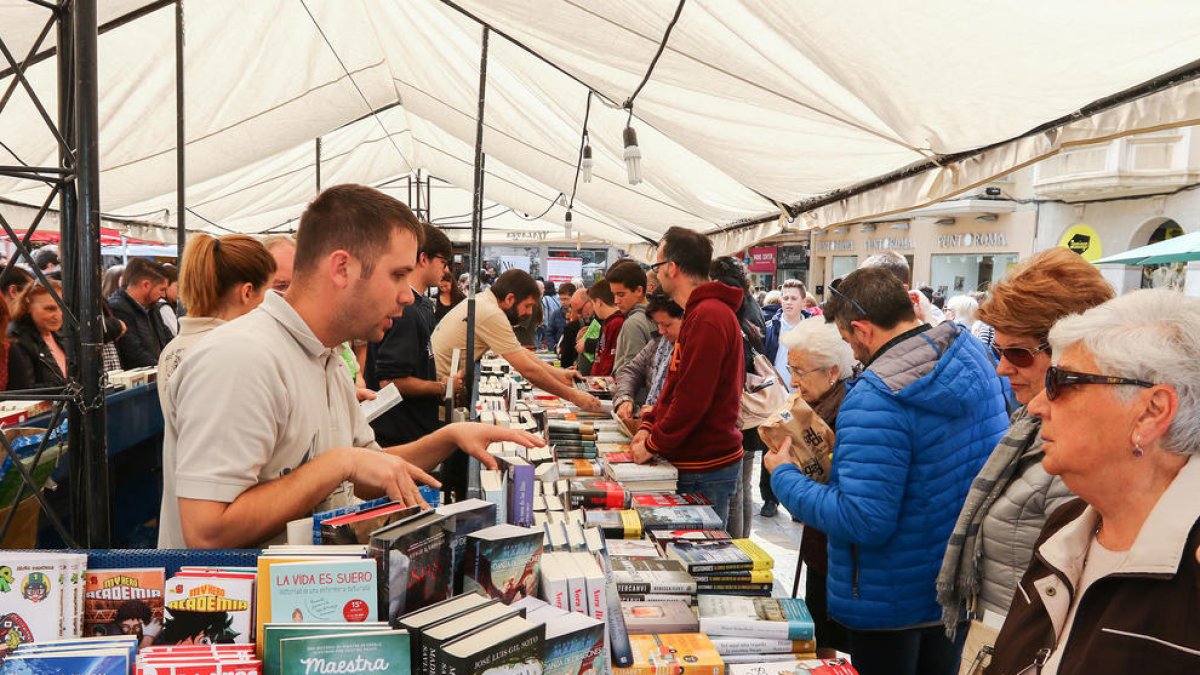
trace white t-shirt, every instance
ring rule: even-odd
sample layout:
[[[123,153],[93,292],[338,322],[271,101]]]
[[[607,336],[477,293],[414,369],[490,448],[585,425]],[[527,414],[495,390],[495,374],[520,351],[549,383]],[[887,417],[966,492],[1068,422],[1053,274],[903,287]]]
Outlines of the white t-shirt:
[[[160,516],[159,548],[185,548],[178,507],[178,497],[231,503],[247,489],[290,473],[308,460],[334,447],[380,448],[357,402],[355,387],[337,347],[326,348],[282,296],[269,292],[260,308],[215,329],[190,350],[167,386],[170,413],[164,416],[163,498]],[[318,509],[335,508],[353,502],[352,486],[345,482]]]
[[[1059,642],[1052,652],[1042,670],[1042,675],[1056,675],[1061,663],[1061,659],[1071,632],[1080,601],[1087,589],[1095,582],[1113,572],[1121,565],[1128,556],[1129,551],[1111,551],[1101,545],[1093,535],[1081,577],[1075,585],[1077,589],[1067,615]]]
[[[182,317],[179,321],[179,334],[166,345],[160,355],[156,377],[159,398],[164,417],[168,414],[170,403],[166,394],[169,382],[188,351],[202,338],[218,326],[226,323],[224,320],[210,317]]]
[[[476,294],[475,351],[472,360],[477,360],[489,349],[501,356],[522,349],[507,315],[498,305],[495,295],[488,290]],[[454,307],[437,325],[431,337],[431,346],[434,352],[438,378],[448,377],[454,348],[466,350],[467,336],[466,321],[468,302],[464,301]]]

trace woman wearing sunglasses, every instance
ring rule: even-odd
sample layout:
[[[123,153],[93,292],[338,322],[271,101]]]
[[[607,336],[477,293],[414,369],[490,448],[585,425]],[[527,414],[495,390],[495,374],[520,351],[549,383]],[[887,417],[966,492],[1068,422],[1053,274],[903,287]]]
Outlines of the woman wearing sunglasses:
[[[1065,316],[1082,312],[1113,298],[1113,290],[1094,266],[1063,247],[1039,253],[1015,268],[995,286],[975,316],[996,330],[992,347],[998,374],[1007,378],[1019,407],[1012,415],[1010,427],[974,481],[950,539],[936,585],[948,634],[953,635],[966,609],[972,620],[962,659],[977,669],[987,661],[979,652],[992,644],[1034,550],[1033,546],[1050,512],[1073,496],[1061,481],[1042,468],[1041,422],[1025,408],[1043,390],[1047,371],[1051,364],[1051,349],[1046,339],[1053,325]]]
[[[1056,364],[1047,371],[1045,389],[1028,406],[1042,422],[1043,466],[1079,496],[1052,514],[1036,544],[1036,553],[1022,579],[998,639],[988,673],[1104,674],[1152,671],[1158,673],[1200,673],[1200,497],[1200,304],[1200,300],[1169,289],[1138,291],[1057,323],[1048,337]]]

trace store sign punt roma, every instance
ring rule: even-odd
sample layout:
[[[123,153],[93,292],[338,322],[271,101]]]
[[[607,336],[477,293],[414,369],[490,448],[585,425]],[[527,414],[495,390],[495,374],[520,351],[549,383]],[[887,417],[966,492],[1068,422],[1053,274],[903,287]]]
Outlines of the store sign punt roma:
[[[942,235],[938,235],[938,246],[942,248],[996,247],[1004,247],[1008,246],[1006,234],[1001,232],[993,233],[969,233]]]

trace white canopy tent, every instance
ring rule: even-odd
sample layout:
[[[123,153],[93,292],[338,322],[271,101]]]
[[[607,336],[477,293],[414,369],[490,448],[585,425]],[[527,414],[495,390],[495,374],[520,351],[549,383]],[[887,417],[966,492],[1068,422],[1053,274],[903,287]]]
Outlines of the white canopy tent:
[[[716,234],[717,249],[730,252],[787,228],[806,228],[875,217],[941,200],[1074,144],[1200,120],[1200,4],[1187,0],[1149,0],[1139,3],[1063,0],[1047,3],[930,0],[918,6],[862,0],[691,0],[685,3],[661,58],[631,107],[646,181],[631,187],[622,162],[622,130],[631,116],[621,106],[639,87],[679,4],[673,0],[456,0],[185,0],[187,229],[256,232],[287,230],[316,190],[316,139],[320,138],[322,185],[351,181],[390,187],[419,168],[460,189],[471,190],[482,21],[499,33],[490,42],[484,140],[487,199],[513,212],[488,222],[485,235],[504,241],[508,231],[548,231],[547,238],[562,239],[565,208],[553,204],[560,194],[574,195],[574,234],[628,248],[653,242],[672,224]],[[132,236],[169,240],[180,217],[175,211],[174,3],[139,0],[105,0],[99,21],[120,23],[99,37],[101,197],[105,213],[159,223],[162,237],[133,231]],[[55,165],[58,148],[29,98],[19,89],[0,113],[0,165]],[[47,10],[25,0],[0,0],[0,36],[19,59],[31,48],[49,15]],[[55,63],[51,58],[29,68],[28,77],[48,110],[55,110]],[[0,177],[0,197],[40,205],[47,189],[28,181]],[[574,181],[585,116],[596,163],[593,182]],[[448,216],[469,211],[470,193],[438,198]],[[900,171],[921,164],[936,168],[905,176]],[[1178,79],[1142,86],[1175,71]],[[535,224],[514,214],[541,215]]]

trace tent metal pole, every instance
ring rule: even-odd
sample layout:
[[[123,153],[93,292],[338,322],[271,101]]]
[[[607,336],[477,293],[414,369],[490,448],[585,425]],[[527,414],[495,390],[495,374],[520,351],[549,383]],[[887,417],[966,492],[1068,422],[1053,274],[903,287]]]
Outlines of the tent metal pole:
[[[468,402],[472,400],[476,385],[474,360],[475,348],[475,328],[476,306],[475,298],[479,284],[479,273],[481,265],[482,214],[485,156],[483,150],[483,139],[485,104],[487,77],[487,60],[490,29],[485,24],[482,28],[480,67],[474,165],[474,187],[471,232],[470,267],[468,271],[470,275],[467,302],[467,343],[464,361],[467,365],[464,380]],[[474,406],[470,406],[468,412],[469,418],[474,419],[475,415]]]
[[[321,163],[322,161],[322,140],[319,135],[315,140],[315,185],[317,194],[321,193],[322,187]]]
[[[409,206],[413,207],[414,213],[418,220],[426,220],[422,216],[422,209],[421,205],[422,201],[421,178],[421,171],[418,167],[416,171],[416,182],[415,201],[410,202]]]
[[[78,250],[82,240],[77,225],[77,197],[75,180],[62,183],[59,200],[59,221],[64,300],[76,315],[82,305],[79,286],[83,271]],[[60,132],[71,142],[76,143],[74,91],[74,33],[72,4],[64,4],[58,14],[57,39],[58,115]],[[72,527],[77,539],[83,531],[81,524],[85,521],[88,506],[85,490],[85,464],[81,450],[85,445],[86,412],[79,399],[72,397],[68,407],[67,446],[71,454],[69,479],[70,485],[70,510]],[[74,322],[64,321],[65,344],[68,361],[68,379],[77,382],[82,379],[81,326]],[[60,151],[60,166],[69,166],[73,160]]]
[[[177,217],[176,227],[177,265],[181,264],[186,243],[186,137],[184,53],[185,34],[184,29],[184,9],[183,0],[175,0],[175,59],[176,133]],[[177,310],[181,315],[184,308],[182,303],[177,303]]]
[[[76,538],[81,545],[90,548],[107,548],[111,541],[109,478],[107,447],[105,398],[102,386],[102,334],[100,292],[100,223],[98,112],[97,0],[75,0],[73,9],[75,68],[75,99],[77,142],[76,150],[78,198],[77,223],[80,244],[79,257],[79,294],[81,303],[77,313],[80,323],[80,380],[84,427],[83,445],[72,461],[84,464],[84,484],[72,486],[76,490],[83,488],[87,507],[84,521],[75,521]]]

